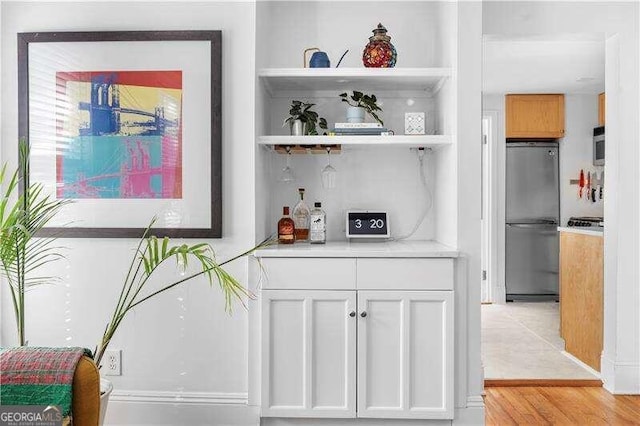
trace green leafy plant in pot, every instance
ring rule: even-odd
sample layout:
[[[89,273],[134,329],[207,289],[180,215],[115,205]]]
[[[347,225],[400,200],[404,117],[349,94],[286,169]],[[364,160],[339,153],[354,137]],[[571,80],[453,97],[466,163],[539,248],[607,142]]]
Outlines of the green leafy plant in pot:
[[[33,286],[55,283],[59,278],[34,275],[39,268],[63,257],[54,245],[55,237],[38,237],[38,232],[70,201],[56,200],[44,194],[44,187],[40,184],[29,184],[29,145],[24,141],[19,142],[19,169],[12,174],[8,174],[6,163],[0,170],[0,187],[6,187],[0,200],[0,271],[8,283],[15,313],[19,344],[23,347],[27,342],[25,335],[25,292]],[[224,269],[227,264],[248,255],[257,249],[273,244],[275,240],[270,238],[248,250],[222,262],[217,261],[212,247],[208,243],[186,244],[172,244],[168,238],[159,239],[152,235],[152,227],[156,221],[155,217],[140,239],[126,274],[116,306],[94,351],[94,361],[99,367],[112,339],[122,322],[136,307],[177,286],[190,282],[196,278],[204,276],[212,286],[216,281],[224,295],[226,310],[230,312],[234,301],[244,304],[244,299],[254,297],[237,279]],[[157,270],[170,259],[175,259],[180,268],[186,268],[188,262],[195,259],[200,266],[199,271],[167,283],[157,283],[152,280]],[[99,425],[103,422],[109,396],[112,388],[111,382],[100,380],[105,390],[101,396]]]
[[[378,112],[382,112],[382,108],[377,103],[377,99],[374,94],[368,95],[358,91],[353,91],[351,95],[345,92],[339,95],[342,102],[346,102],[349,106],[347,113],[347,121],[355,123],[364,122],[364,115],[366,111],[369,115],[382,125],[384,124],[382,120],[378,115]]]
[[[325,118],[319,117],[318,113],[310,109],[316,104],[307,103],[297,100],[293,100],[289,112],[290,116],[284,120],[283,127],[289,123],[291,136],[316,135],[318,134],[317,127],[323,129],[327,129],[327,122]]]
[[[32,288],[45,284],[52,284],[59,280],[59,277],[39,276],[37,273],[40,268],[63,257],[60,252],[61,248],[54,246],[55,237],[38,237],[38,232],[47,225],[69,200],[56,200],[45,194],[43,185],[39,183],[31,184],[29,180],[29,160],[30,148],[25,139],[19,141],[18,170],[9,176],[6,163],[0,170],[0,187],[7,185],[0,201],[0,272],[8,283],[14,309],[19,346],[27,345],[25,330],[25,293]]]

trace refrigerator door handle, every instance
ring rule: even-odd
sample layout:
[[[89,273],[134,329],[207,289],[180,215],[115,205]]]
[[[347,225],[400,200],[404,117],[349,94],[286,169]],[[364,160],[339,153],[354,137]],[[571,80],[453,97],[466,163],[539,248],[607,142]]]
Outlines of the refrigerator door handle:
[[[558,224],[546,223],[538,223],[534,224],[506,224],[507,227],[521,228],[532,229],[540,229],[553,228],[557,228]]]
[[[529,229],[534,228],[557,228],[558,226],[557,224],[553,223],[507,223],[507,227],[508,226],[512,228],[525,228]]]

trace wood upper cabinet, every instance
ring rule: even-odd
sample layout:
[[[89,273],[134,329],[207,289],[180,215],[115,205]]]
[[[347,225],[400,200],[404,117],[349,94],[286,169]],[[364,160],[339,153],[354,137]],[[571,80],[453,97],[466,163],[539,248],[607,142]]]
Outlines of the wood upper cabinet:
[[[598,122],[599,126],[604,126],[605,124],[605,93],[603,92],[598,95]]]
[[[512,95],[506,95],[506,138],[559,138],[564,137],[565,130],[564,105],[564,94],[514,94]]]

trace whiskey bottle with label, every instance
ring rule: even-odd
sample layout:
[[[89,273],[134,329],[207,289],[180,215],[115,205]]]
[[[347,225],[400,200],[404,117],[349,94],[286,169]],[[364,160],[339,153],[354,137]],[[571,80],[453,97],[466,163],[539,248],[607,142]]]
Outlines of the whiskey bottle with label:
[[[289,207],[284,205],[283,210],[283,217],[279,220],[278,225],[278,242],[281,244],[293,244],[295,241],[295,227],[294,222],[289,216]]]
[[[325,212],[321,208],[321,202],[315,202],[315,208],[311,211],[310,216],[310,229],[309,238],[311,244],[324,244],[326,241],[326,216]]]
[[[309,236],[310,210],[304,200],[304,196],[305,188],[299,188],[300,200],[295,206],[292,214],[295,227],[295,241],[307,241]]]

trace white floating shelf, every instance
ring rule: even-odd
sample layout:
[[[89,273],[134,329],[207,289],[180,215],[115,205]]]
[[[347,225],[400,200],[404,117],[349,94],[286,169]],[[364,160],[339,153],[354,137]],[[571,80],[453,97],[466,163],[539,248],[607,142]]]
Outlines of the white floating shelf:
[[[369,136],[260,136],[258,139],[258,145],[274,146],[281,145],[287,146],[300,145],[340,145],[344,147],[368,146],[403,147],[420,147],[437,148],[452,144],[452,137],[449,135],[405,135],[383,136]]]
[[[452,74],[451,68],[270,68],[258,70],[258,76],[263,81],[268,92],[273,96],[279,93],[287,93],[303,91],[338,91],[355,89],[365,91],[418,91],[433,94],[437,92]]]

